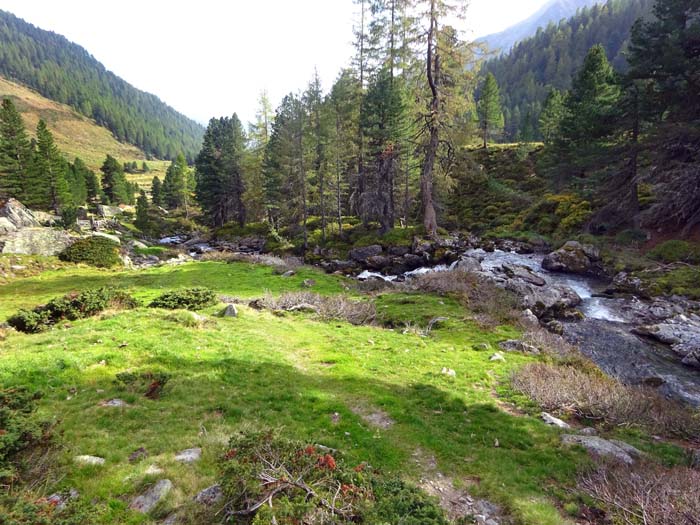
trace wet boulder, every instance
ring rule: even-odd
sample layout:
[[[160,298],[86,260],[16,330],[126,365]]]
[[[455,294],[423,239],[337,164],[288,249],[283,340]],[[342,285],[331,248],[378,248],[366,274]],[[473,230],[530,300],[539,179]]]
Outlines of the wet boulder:
[[[685,365],[700,368],[700,319],[692,318],[681,314],[659,323],[640,326],[633,329],[635,334],[652,338],[664,344],[669,345],[673,352],[679,356]]]
[[[537,286],[519,279],[509,279],[504,284],[505,288],[513,292],[520,297],[522,307],[530,309],[538,318],[549,317],[561,317],[564,313],[577,306],[581,303],[581,298],[572,288],[565,286]]]
[[[542,262],[542,268],[554,272],[569,273],[585,275],[598,275],[603,273],[599,250],[592,245],[582,244],[576,241],[568,241],[559,249],[546,255]]]
[[[481,272],[482,268],[481,264],[478,258],[470,256],[464,256],[456,262],[452,268],[452,270],[456,271],[469,272]]]
[[[502,267],[503,272],[510,278],[520,279],[530,284],[537,286],[543,286],[546,284],[546,280],[541,276],[536,273],[530,268],[523,265],[507,264],[503,264]]]

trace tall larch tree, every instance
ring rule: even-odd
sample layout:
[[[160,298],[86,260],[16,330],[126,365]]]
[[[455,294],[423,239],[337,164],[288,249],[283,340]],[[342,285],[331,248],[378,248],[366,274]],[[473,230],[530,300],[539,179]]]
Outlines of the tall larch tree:
[[[111,155],[108,154],[101,168],[102,176],[102,189],[105,197],[108,202],[114,205],[129,203],[130,199],[129,192],[129,187],[124,174],[122,165]]]
[[[36,151],[32,165],[33,178],[39,185],[33,185],[28,194],[28,205],[39,208],[53,210],[56,214],[60,214],[62,208],[71,204],[71,198],[66,178],[66,173],[68,166],[55,144],[53,136],[43,120],[39,120],[37,127]]]
[[[161,195],[164,203],[167,208],[172,209],[187,208],[190,189],[188,187],[188,176],[189,168],[183,154],[179,153],[166,170],[166,174],[163,181],[161,189]]]

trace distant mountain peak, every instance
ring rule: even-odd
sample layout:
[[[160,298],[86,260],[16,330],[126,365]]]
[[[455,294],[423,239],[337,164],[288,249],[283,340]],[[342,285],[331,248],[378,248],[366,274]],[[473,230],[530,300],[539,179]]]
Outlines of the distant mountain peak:
[[[500,54],[509,52],[516,43],[535,34],[538,28],[544,28],[550,23],[557,23],[572,16],[580,9],[603,3],[607,0],[551,0],[526,19],[500,32],[481,37],[478,40],[487,44],[489,51]]]

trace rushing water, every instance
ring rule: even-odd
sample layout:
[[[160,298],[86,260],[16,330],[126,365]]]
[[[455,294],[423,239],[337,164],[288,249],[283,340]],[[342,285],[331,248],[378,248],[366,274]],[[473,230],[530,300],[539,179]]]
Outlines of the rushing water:
[[[551,272],[542,268],[543,254],[522,254],[500,251],[486,252],[480,249],[466,251],[465,255],[480,259],[483,270],[499,274],[503,264],[527,266],[546,280],[546,286],[563,285],[570,287],[582,298],[579,308],[585,316],[584,321],[565,323],[565,337],[579,347],[581,351],[607,373],[629,383],[647,383],[659,385],[659,390],[665,395],[682,400],[694,406],[700,406],[700,371],[683,365],[668,347],[637,336],[630,332],[635,322],[634,311],[626,300],[601,296],[608,282],[591,277]],[[404,278],[435,271],[445,271],[452,268],[441,264],[440,266],[421,268],[404,274]],[[365,271],[358,278],[381,278],[388,281],[395,281],[400,276],[391,276]]]

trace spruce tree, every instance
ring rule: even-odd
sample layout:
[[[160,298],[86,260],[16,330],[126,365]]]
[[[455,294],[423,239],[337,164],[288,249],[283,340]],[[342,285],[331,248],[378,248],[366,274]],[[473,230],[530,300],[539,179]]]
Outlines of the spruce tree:
[[[67,183],[72,197],[72,204],[75,206],[83,206],[88,200],[88,184],[87,180],[90,171],[80,158],[76,158],[72,164],[70,164],[66,176]]]
[[[187,205],[188,187],[187,181],[188,175],[188,167],[184,155],[180,152],[174,161],[172,161],[166,172],[161,191],[164,204],[167,208],[172,209],[183,208]]]
[[[235,219],[240,226],[245,226],[246,211],[243,199],[245,188],[242,170],[242,159],[245,148],[245,138],[241,123],[236,114],[231,117],[215,118],[211,119],[205,133],[202,148],[196,159],[196,197],[211,225],[219,227]]]
[[[145,191],[141,190],[136,202],[136,217],[134,223],[141,231],[146,232],[149,230],[150,223],[149,216],[149,203]]]
[[[156,206],[163,206],[162,184],[160,180],[157,176],[154,176],[152,180],[151,189],[151,202]]]
[[[481,131],[483,142],[483,148],[487,148],[488,144],[488,139],[503,128],[504,124],[504,120],[500,97],[500,91],[495,77],[492,73],[488,73],[483,84],[477,108],[477,112],[479,120],[479,127]]]
[[[108,202],[114,205],[125,203],[128,204],[130,200],[134,199],[129,197],[129,188],[121,164],[113,157],[108,154],[101,168],[102,176],[102,188],[105,196]]]
[[[72,201],[66,178],[68,166],[54,142],[53,136],[42,119],[38,121],[37,129],[36,150],[32,167],[34,184],[28,190],[28,206],[44,209],[51,209],[58,215],[63,207],[70,205]]]
[[[544,140],[545,144],[551,144],[559,137],[561,124],[565,114],[565,97],[559,90],[552,88],[549,93],[543,107],[539,120],[539,126],[540,132]]]
[[[31,144],[26,132],[21,116],[10,99],[3,99],[2,106],[0,110],[0,197],[13,197],[25,202],[27,196],[28,180],[32,159],[32,151]]]

